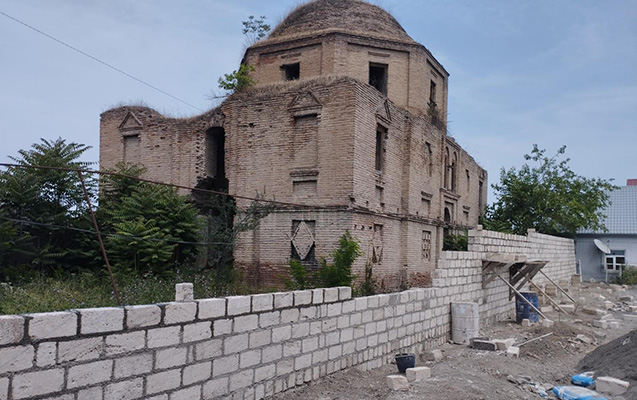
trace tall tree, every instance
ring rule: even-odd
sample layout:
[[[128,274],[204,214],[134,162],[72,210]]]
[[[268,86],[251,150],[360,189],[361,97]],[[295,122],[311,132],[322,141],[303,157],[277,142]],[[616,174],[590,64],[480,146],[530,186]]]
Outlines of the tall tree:
[[[496,228],[523,235],[531,227],[542,233],[570,237],[574,237],[579,228],[603,229],[603,209],[609,205],[609,192],[616,188],[610,181],[597,178],[591,179],[576,174],[569,166],[569,158],[560,159],[565,155],[566,146],[561,147],[553,157],[546,156],[546,150],[534,145],[531,153],[524,156],[527,162],[518,170],[514,168],[501,170],[499,183],[492,185],[496,192],[497,200],[487,209],[487,217],[484,222],[487,228]]]

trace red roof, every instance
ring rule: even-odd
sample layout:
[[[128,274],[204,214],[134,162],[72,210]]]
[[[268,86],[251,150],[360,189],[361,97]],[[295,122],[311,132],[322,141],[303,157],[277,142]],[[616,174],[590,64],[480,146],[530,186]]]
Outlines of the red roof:
[[[637,179],[627,179],[627,186],[637,186]]]

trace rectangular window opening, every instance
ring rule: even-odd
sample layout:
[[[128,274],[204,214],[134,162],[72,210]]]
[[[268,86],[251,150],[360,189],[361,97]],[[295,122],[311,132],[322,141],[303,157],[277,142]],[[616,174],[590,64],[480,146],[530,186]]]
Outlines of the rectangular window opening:
[[[293,64],[287,64],[280,67],[283,73],[284,79],[285,81],[298,80],[300,77],[300,63],[295,63]]]
[[[384,150],[386,130],[382,126],[378,125],[376,131],[376,143],[375,164],[377,172],[382,172],[384,165]]]
[[[369,84],[374,87],[380,92],[385,95],[387,95],[387,80],[388,64],[383,64],[369,63]]]
[[[436,83],[432,80],[430,80],[430,94],[429,99],[430,105],[435,106],[436,104]]]

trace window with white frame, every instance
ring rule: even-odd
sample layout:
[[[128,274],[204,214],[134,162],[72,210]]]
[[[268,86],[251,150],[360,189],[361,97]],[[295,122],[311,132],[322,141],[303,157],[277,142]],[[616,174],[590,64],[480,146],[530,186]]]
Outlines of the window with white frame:
[[[625,266],[625,250],[611,250],[611,254],[606,254],[605,259],[606,269],[610,271],[619,271],[621,267]]]

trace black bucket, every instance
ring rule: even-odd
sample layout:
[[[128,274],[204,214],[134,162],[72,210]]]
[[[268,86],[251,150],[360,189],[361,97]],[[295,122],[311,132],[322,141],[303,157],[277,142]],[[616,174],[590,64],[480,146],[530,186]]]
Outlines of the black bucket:
[[[415,353],[398,353],[395,357],[397,368],[400,373],[405,373],[406,369],[415,367]]]

